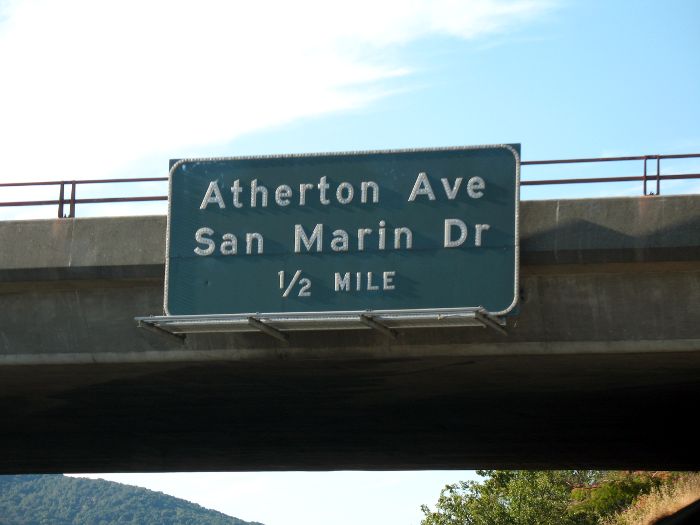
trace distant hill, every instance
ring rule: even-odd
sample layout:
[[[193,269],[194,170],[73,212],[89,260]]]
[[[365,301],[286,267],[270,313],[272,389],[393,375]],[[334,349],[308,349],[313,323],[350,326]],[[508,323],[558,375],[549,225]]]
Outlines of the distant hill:
[[[116,525],[262,525],[256,522],[247,522],[162,493],[109,481],[74,478],[58,475],[24,475],[20,476],[0,476],[0,525]]]

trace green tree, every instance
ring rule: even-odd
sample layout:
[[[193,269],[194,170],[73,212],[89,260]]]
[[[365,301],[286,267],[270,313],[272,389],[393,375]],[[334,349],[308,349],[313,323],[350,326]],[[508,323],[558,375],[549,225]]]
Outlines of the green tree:
[[[678,475],[667,472],[646,472],[612,471],[606,473],[599,483],[592,485],[582,485],[574,487],[571,494],[572,503],[570,509],[570,514],[581,519],[580,523],[596,523],[604,518],[629,507],[640,495],[646,494],[666,483],[673,482]]]
[[[422,505],[423,516],[422,525],[593,525],[602,519],[630,505],[639,495],[647,493],[664,482],[669,476],[656,473],[624,472],[608,472],[588,470],[529,471],[490,470],[476,472],[485,479],[481,482],[469,481],[446,486],[441,492],[434,511]]]
[[[571,520],[568,514],[571,490],[577,484],[594,482],[599,474],[595,471],[521,471],[492,470],[476,472],[487,479],[482,482],[469,481],[447,486],[441,493],[434,512],[424,505],[422,509],[425,516],[421,525],[531,525],[536,523],[543,525],[559,525],[576,522]]]

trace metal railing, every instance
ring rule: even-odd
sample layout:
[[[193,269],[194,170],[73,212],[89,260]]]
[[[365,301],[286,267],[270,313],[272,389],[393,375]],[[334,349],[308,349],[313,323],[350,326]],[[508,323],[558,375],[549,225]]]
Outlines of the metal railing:
[[[53,205],[58,205],[58,218],[71,218],[75,217],[76,204],[85,204],[114,203],[160,201],[167,201],[167,196],[104,197],[100,198],[76,198],[77,185],[94,184],[132,183],[149,182],[158,182],[167,181],[169,177],[145,177],[143,178],[99,179],[63,181],[50,181],[7,183],[0,183],[0,187],[27,187],[50,186],[59,186],[59,199],[51,200],[17,201],[0,202],[0,207],[46,206]],[[66,196],[66,187],[70,187],[70,197]],[[67,216],[64,212],[67,205],[69,210]]]
[[[643,161],[642,175],[636,176],[542,179],[538,180],[521,180],[521,186],[532,186],[593,183],[628,182],[638,181],[643,183],[642,195],[661,195],[661,180],[675,180],[700,179],[700,173],[661,174],[661,160],[666,159],[683,159],[700,158],[700,153],[686,154],[654,155],[546,160],[522,161],[521,166],[635,161]],[[0,207],[49,206],[58,206],[58,218],[74,218],[77,204],[123,203],[134,202],[167,201],[168,196],[99,197],[101,198],[76,198],[77,187],[81,185],[96,184],[159,182],[167,181],[168,177],[144,177],[136,178],[105,179],[0,183],[0,188],[19,187],[60,186],[58,199],[26,201],[18,201],[0,202]],[[656,163],[654,173],[649,173],[649,160]],[[648,192],[649,184],[655,185],[655,192]],[[70,188],[70,196],[66,195],[66,188]],[[68,206],[68,215],[64,212]]]
[[[639,176],[605,177],[589,178],[551,179],[528,181],[521,181],[521,186],[538,185],[595,183],[643,181],[643,195],[660,195],[661,189],[661,180],[671,180],[700,179],[700,173],[672,174],[665,175],[661,174],[661,159],[679,159],[700,158],[700,153],[692,153],[689,154],[653,155],[635,156],[609,157],[551,160],[529,161],[522,161],[520,165],[537,165],[570,164],[605,162],[613,162],[643,160],[643,174]],[[648,160],[656,161],[656,173],[650,174],[648,170]],[[656,182],[656,193],[648,193],[648,181]]]

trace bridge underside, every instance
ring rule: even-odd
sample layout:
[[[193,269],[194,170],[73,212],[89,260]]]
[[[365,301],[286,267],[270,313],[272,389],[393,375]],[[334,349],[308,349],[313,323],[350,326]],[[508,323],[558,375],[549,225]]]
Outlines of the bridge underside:
[[[289,360],[272,366],[264,362],[220,362],[167,364],[46,366],[2,371],[2,472],[75,472],[358,469],[439,469],[504,467],[532,468],[577,467],[655,469],[696,469],[700,466],[697,433],[688,430],[697,414],[700,374],[697,353],[654,354],[411,358],[378,360],[368,366],[366,361]]]
[[[0,223],[0,244],[13,247],[36,238],[33,250],[0,253],[0,448],[0,473],[63,472],[480,468],[563,468],[700,469],[697,434],[691,431],[700,397],[700,198],[694,197],[524,203],[522,229],[522,312],[508,321],[508,336],[483,328],[418,329],[401,331],[396,341],[371,330],[340,332],[292,333],[288,347],[264,334],[193,335],[183,342],[135,328],[133,317],[161,312],[163,217]],[[135,249],[133,231],[140,232]]]

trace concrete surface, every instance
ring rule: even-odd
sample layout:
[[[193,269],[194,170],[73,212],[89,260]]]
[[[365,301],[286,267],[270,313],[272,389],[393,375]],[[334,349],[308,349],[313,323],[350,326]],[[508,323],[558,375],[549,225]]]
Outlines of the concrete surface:
[[[679,426],[679,419],[696,412],[700,387],[700,196],[523,202],[522,206],[522,314],[508,322],[509,336],[478,328],[403,330],[395,341],[368,330],[337,333],[292,333],[289,347],[263,334],[193,335],[183,343],[135,328],[134,315],[161,314],[165,217],[146,217],[0,222],[0,385],[2,472],[81,472],[174,470],[369,469],[503,467],[700,468],[696,439]]]

